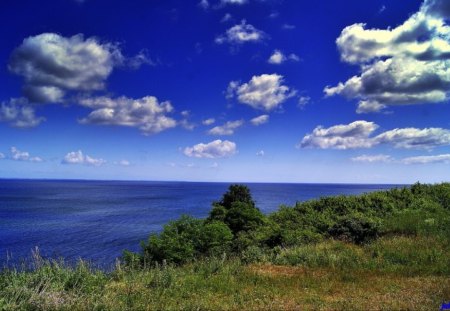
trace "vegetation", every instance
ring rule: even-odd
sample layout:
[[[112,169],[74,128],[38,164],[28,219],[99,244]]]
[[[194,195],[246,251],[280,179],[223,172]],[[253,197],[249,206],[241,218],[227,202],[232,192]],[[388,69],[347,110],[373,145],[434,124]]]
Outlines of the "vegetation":
[[[264,215],[257,208],[247,187],[234,184],[213,207],[207,219],[196,219],[186,215],[166,225],[159,234],[151,234],[139,253],[125,251],[121,263],[110,273],[93,269],[83,262],[74,267],[60,262],[43,259],[36,253],[34,269],[4,269],[0,274],[0,310],[87,310],[256,309],[404,309],[425,310],[438,309],[441,302],[450,300],[450,183],[433,185],[416,184],[410,187],[355,196],[326,197],[306,202],[299,202],[293,207],[283,206],[270,215]]]

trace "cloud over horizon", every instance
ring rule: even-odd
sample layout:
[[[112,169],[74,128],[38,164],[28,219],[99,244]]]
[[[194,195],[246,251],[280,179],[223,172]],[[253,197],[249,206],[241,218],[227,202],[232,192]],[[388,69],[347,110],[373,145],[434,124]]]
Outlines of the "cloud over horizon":
[[[81,164],[89,166],[100,166],[106,163],[106,160],[99,158],[94,158],[88,155],[84,155],[82,151],[78,150],[79,151],[75,151],[67,153],[61,162],[63,164]]]
[[[154,134],[174,127],[178,124],[174,119],[168,116],[174,109],[169,101],[159,102],[157,98],[153,96],[147,96],[139,99],[135,99],[124,97],[112,98],[104,96],[104,97],[89,98],[80,100],[80,105],[94,110],[87,116],[79,121],[83,124],[112,125],[138,128],[143,134],[148,135]]]
[[[183,151],[184,155],[189,157],[202,158],[217,158],[228,157],[233,155],[237,152],[235,143],[227,140],[224,141],[220,140],[215,140],[208,143],[200,143],[191,147],[186,147]]]
[[[305,135],[298,147],[305,148],[332,149],[346,149],[369,148],[382,144],[394,146],[394,148],[411,149],[432,149],[436,147],[450,145],[450,130],[441,128],[426,128],[422,129],[414,128],[398,128],[386,131],[375,136],[372,135],[379,127],[376,123],[361,120],[346,124],[341,124],[326,128],[319,126],[314,129],[312,133]]]

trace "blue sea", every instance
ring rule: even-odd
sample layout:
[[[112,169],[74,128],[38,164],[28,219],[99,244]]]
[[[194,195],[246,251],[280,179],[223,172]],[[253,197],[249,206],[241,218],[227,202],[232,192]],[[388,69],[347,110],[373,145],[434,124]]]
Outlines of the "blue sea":
[[[230,184],[226,183],[160,182],[125,181],[31,180],[10,180],[2,179],[0,183],[0,267],[9,264],[16,264],[25,258],[29,258],[32,250],[38,247],[41,254],[47,257],[58,258],[62,257],[70,263],[82,258],[88,260],[94,265],[103,266],[112,265],[124,249],[138,251],[140,241],[145,240],[151,232],[159,232],[168,221],[177,219],[181,214],[187,214],[197,217],[206,217],[213,201],[219,200]],[[349,195],[393,188],[401,185],[307,184],[285,184],[247,183],[258,206],[264,213],[274,212],[280,205],[293,205],[297,202],[332,195]]]

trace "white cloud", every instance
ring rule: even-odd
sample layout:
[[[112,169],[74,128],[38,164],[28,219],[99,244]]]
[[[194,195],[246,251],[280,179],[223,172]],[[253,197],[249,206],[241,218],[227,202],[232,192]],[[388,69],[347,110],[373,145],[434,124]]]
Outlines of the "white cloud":
[[[180,124],[184,129],[192,131],[196,126],[196,124],[192,123],[187,119],[184,119],[179,122],[179,126]]]
[[[32,102],[60,102],[67,90],[89,91],[104,89],[106,80],[115,66],[121,63],[125,60],[116,44],[108,43],[103,43],[94,38],[86,39],[80,34],[67,38],[54,33],[44,33],[39,35],[26,38],[19,47],[14,50],[10,58],[9,68],[13,73],[23,76],[25,81],[24,94]]]
[[[381,133],[376,136],[371,135],[378,129],[378,125],[372,122],[362,121],[356,121],[346,125],[343,124],[325,128],[321,126],[316,127],[311,134],[307,134],[302,140],[300,144],[301,148],[339,149],[370,148],[381,144],[390,145],[395,148],[412,149],[431,149],[441,146],[450,145],[450,130],[439,128],[427,128],[423,129],[411,128],[398,128]]]
[[[427,128],[423,129],[411,128],[398,128],[396,129],[390,130],[380,134],[374,138],[375,144],[392,144],[395,148],[416,149],[431,149],[438,146],[450,145],[450,130],[439,128]]]
[[[286,57],[280,50],[275,50],[271,56],[269,57],[268,62],[268,63],[273,64],[281,64],[286,61],[287,58]]]
[[[210,125],[214,124],[215,123],[215,119],[213,118],[209,118],[204,120],[203,119],[202,124],[207,126]]]
[[[240,24],[234,26],[227,30],[225,34],[219,36],[214,40],[218,44],[228,43],[233,45],[237,45],[245,43],[254,42],[259,42],[263,40],[267,35],[262,31],[257,29],[252,25],[246,23],[246,20],[242,20]]]
[[[283,84],[283,76],[276,74],[263,74],[259,76],[253,76],[249,82],[241,85],[235,81],[230,82],[227,92],[227,97],[236,96],[239,102],[243,104],[246,104],[256,109],[265,110],[267,111],[275,109],[288,99],[296,95],[296,91]]]
[[[35,110],[34,106],[29,103],[25,98],[19,98],[17,99],[12,99],[8,102],[2,102],[0,108],[0,122],[4,122],[9,124],[11,126],[18,128],[29,128],[37,126],[46,119],[43,117],[36,116]]]
[[[244,124],[244,120],[237,120],[235,121],[229,121],[225,123],[225,124],[221,126],[217,126],[213,128],[208,131],[208,134],[213,135],[233,135],[235,130],[242,126]]]
[[[333,87],[326,87],[324,91],[329,96],[339,94],[351,99],[360,99],[357,113],[378,112],[390,105],[399,105],[443,102],[448,99],[450,90],[450,27],[445,23],[448,19],[448,0],[426,0],[418,12],[409,17],[404,23],[394,28],[382,29],[367,29],[365,24],[356,24],[346,27],[336,41],[342,60],[349,63],[360,65],[361,74],[354,76],[345,82]]]
[[[351,160],[355,162],[365,162],[370,163],[381,162],[385,163],[390,162],[393,160],[391,156],[382,154],[377,154],[379,155],[363,155],[355,157],[354,156]]]
[[[39,162],[43,162],[43,159],[35,156],[33,157],[28,153],[30,152],[22,151],[18,150],[16,147],[11,147],[10,149],[11,155],[11,159],[17,161]]]
[[[193,123],[189,120],[190,118],[191,113],[189,110],[185,110],[181,112],[181,116],[184,118],[179,122],[179,125],[185,129],[192,131],[196,126],[197,125]]]
[[[133,127],[139,128],[143,134],[149,135],[163,131],[176,126],[177,122],[172,118],[166,115],[173,111],[172,105],[167,101],[159,103],[157,98],[152,96],[149,96],[138,99],[123,97],[116,98],[102,97],[83,99],[80,102],[81,105],[89,108],[94,109],[87,117],[80,120],[80,123],[85,124],[113,125]]]
[[[375,123],[364,121],[356,121],[344,126],[344,124],[333,126],[329,128],[325,128],[321,126],[316,127],[311,134],[306,135],[300,143],[300,148],[312,148],[329,149],[327,148],[340,149],[367,148],[373,146],[373,141],[368,137],[379,127]]]
[[[256,155],[257,156],[263,157],[265,154],[264,150],[261,150],[257,152]]]
[[[274,51],[268,60],[268,63],[273,64],[281,64],[289,60],[289,61],[298,62],[300,59],[296,54],[292,53],[289,55],[288,56],[284,55],[282,51],[278,50],[274,50]]]
[[[308,104],[311,100],[311,97],[307,96],[300,96],[298,102],[298,107],[302,108]]]
[[[236,143],[226,140],[225,141],[219,140],[215,140],[211,142],[206,144],[202,143],[197,144],[192,147],[186,147],[183,152],[186,156],[190,157],[203,158],[215,158],[228,157],[234,155],[236,152]]]
[[[82,164],[92,166],[100,166],[106,163],[106,161],[100,158],[94,158],[88,155],[84,155],[82,151],[78,150],[79,151],[71,152],[67,153],[63,160],[62,159],[62,164]]]
[[[401,163],[408,164],[421,164],[440,163],[444,163],[449,164],[450,162],[450,154],[444,154],[440,155],[422,156],[420,156],[404,158]]]
[[[269,120],[269,115],[265,114],[266,115],[261,115],[250,120],[250,121],[253,125],[258,126],[267,123]]]

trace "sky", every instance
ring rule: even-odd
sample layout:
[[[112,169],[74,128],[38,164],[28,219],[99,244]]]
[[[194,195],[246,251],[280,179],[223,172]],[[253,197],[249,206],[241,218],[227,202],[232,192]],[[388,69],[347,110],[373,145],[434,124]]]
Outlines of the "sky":
[[[1,0],[0,5],[0,178],[99,179],[128,180],[262,182],[329,183],[403,183],[448,181],[450,163],[450,1],[440,0],[305,1],[289,0],[134,0]]]

